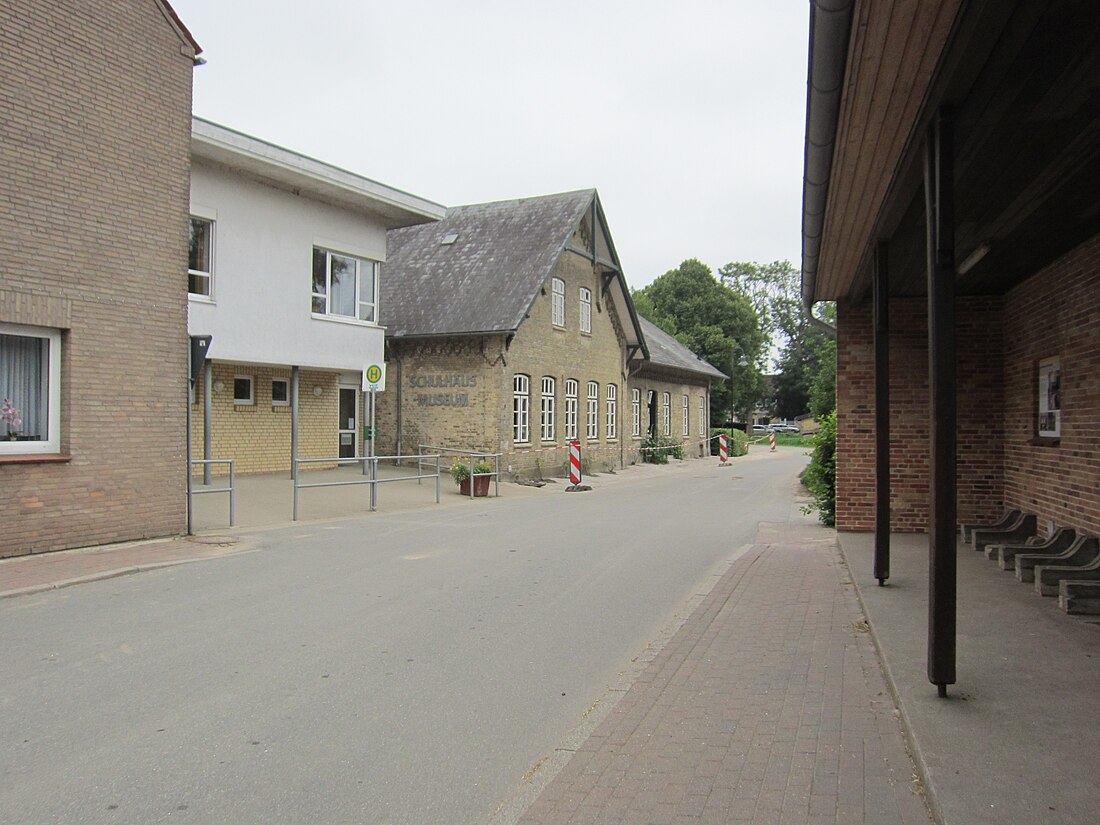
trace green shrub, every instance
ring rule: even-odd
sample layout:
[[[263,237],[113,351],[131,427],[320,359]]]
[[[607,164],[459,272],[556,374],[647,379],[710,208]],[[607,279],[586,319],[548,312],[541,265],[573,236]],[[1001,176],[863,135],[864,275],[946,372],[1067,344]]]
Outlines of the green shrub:
[[[683,460],[683,451],[681,443],[670,438],[654,436],[647,438],[643,444],[642,454],[644,462],[658,464],[667,464],[670,457]]]
[[[830,527],[835,526],[836,504],[836,461],[835,457],[836,439],[836,415],[834,411],[820,419],[821,429],[814,438],[814,448],[810,462],[802,477],[803,484],[814,498],[814,502],[803,509],[807,513],[817,510],[821,522]]]

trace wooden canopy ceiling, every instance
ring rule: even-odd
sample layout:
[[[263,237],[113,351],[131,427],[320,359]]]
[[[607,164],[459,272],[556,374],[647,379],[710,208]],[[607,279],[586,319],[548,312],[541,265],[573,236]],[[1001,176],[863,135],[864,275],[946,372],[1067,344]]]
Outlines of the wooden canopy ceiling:
[[[877,239],[889,240],[890,293],[918,296],[925,293],[926,251],[921,163],[926,126],[939,107],[949,106],[956,115],[956,259],[959,294],[994,294],[1003,292],[1100,230],[1100,17],[1092,0],[945,0],[941,2],[857,3],[826,210],[820,262],[813,290],[815,300],[846,298],[858,302],[870,293],[871,254]]]

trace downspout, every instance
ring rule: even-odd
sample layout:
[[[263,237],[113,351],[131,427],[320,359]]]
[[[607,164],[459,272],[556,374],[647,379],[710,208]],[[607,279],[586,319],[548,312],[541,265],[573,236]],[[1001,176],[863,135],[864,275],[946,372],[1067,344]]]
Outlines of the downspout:
[[[833,338],[837,335],[835,327],[815,317],[812,312],[827,199],[854,6],[854,0],[811,0],[807,92],[807,110],[804,167],[802,242],[802,310],[807,321]]]

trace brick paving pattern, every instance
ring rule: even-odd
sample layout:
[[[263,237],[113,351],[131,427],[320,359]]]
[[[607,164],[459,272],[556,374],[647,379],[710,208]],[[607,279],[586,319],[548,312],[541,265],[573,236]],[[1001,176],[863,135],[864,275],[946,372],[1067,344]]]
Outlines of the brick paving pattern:
[[[872,642],[834,537],[817,528],[774,525],[762,529],[762,542],[743,554],[519,821],[528,825],[732,823],[831,825],[845,823],[926,825],[930,820]]]

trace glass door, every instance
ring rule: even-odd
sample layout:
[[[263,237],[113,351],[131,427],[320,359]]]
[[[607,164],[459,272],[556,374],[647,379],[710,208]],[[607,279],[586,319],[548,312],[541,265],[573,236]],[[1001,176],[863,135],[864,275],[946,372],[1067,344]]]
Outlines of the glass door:
[[[358,411],[358,388],[341,386],[339,390],[339,458],[353,458],[357,456]]]

